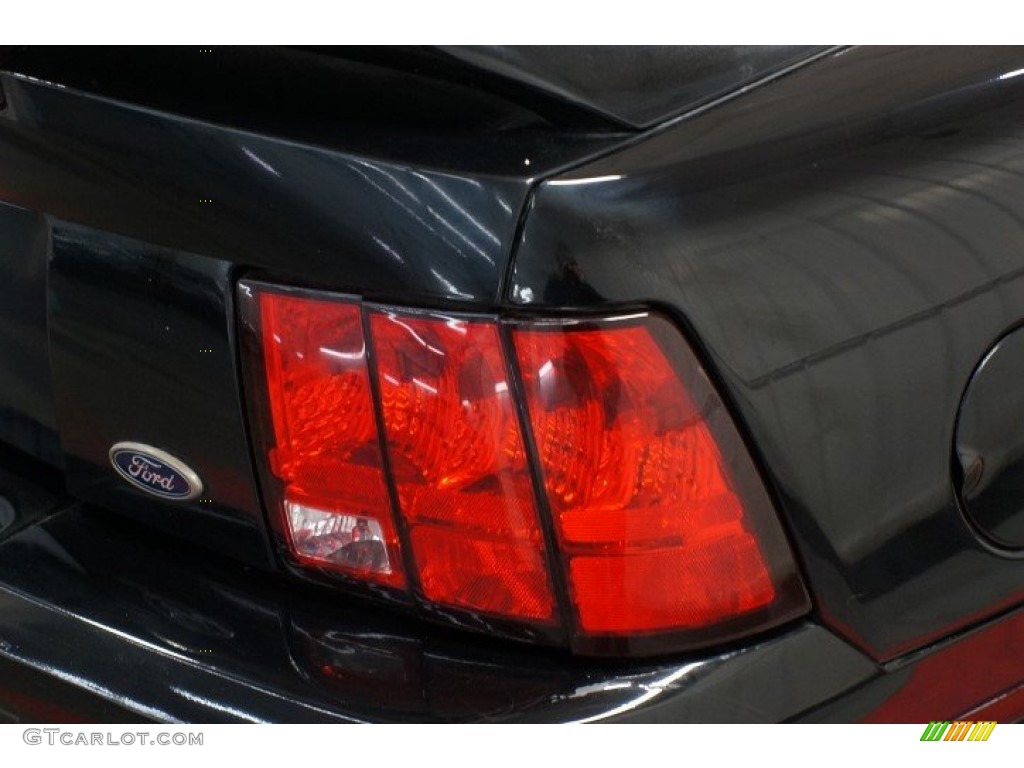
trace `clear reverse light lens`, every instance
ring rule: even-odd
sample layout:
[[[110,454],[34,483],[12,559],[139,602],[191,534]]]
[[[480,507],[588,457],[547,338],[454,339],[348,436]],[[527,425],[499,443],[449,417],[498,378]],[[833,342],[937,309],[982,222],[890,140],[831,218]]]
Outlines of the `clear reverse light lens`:
[[[322,510],[290,500],[285,502],[286,514],[292,542],[297,554],[302,558],[338,565],[355,571],[379,574],[390,574],[392,570],[382,526],[379,521],[371,517],[342,514]]]

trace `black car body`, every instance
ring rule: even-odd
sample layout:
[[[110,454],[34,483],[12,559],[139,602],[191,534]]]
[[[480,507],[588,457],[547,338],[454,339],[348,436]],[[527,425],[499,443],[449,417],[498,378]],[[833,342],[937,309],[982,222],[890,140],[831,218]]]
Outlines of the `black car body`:
[[[1024,717],[1024,494],[1017,329],[1024,315],[1024,51],[1009,48],[465,49],[9,49],[0,56],[0,720],[331,721],[849,721],[1016,720]],[[680,328],[713,381],[756,465],[796,559],[810,607],[765,630],[664,653],[592,657],[507,636],[500,626],[422,616],[299,577],[281,561],[262,496],[237,291],[241,280],[356,296],[370,304],[517,318],[588,318],[652,310]],[[182,459],[202,477],[207,495],[187,501],[162,501],[124,482],[109,462],[111,445],[139,439]]]

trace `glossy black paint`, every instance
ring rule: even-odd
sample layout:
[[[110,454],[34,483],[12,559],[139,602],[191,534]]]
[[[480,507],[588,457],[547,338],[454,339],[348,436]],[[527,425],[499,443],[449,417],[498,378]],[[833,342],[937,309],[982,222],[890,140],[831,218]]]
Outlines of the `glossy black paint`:
[[[12,47],[0,61],[14,71],[137,104],[226,124],[245,123],[262,133],[289,135],[330,146],[342,138],[345,148],[374,147],[376,157],[406,158],[418,165],[438,156],[445,167],[497,159],[510,138],[523,149],[532,147],[535,154],[564,141],[564,131],[595,134],[633,131],[657,124],[719,96],[826,51],[822,46],[494,46],[144,47]],[[456,157],[436,152],[439,138],[448,141],[457,136],[462,146]]]
[[[651,127],[690,110],[727,92],[738,90],[751,82],[806,60],[826,49],[819,46],[614,46],[444,46],[441,50],[458,60],[468,62],[478,68],[536,88],[543,92],[556,94],[564,101],[584,107],[633,128]]]
[[[79,724],[90,723],[138,723],[149,722],[146,718],[118,706],[45,672],[41,672],[20,663],[0,658],[0,725],[14,724],[53,723]]]
[[[291,589],[268,575],[96,509],[71,508],[0,543],[0,658],[75,685],[96,697],[93,707],[79,697],[66,700],[81,719],[107,719],[110,705],[148,719],[209,722],[440,721],[714,720],[721,721],[774,721],[798,715],[877,675],[879,670],[857,651],[821,628],[805,624],[748,646],[654,663],[624,665],[588,663],[558,652],[527,648],[423,624],[368,603],[339,598],[333,592]],[[36,478],[27,472],[20,475],[18,493],[27,497]]]
[[[0,543],[5,540],[55,514],[76,505],[75,501],[63,491],[63,478],[60,472],[5,446],[0,445]]]
[[[1024,438],[1021,433],[1021,423],[1024,413],[1024,331],[1017,329],[1004,336],[983,358],[966,389],[960,408],[955,436],[955,458],[954,477],[966,515],[984,537],[998,547],[1011,550],[1024,549]]]
[[[298,49],[275,47],[198,47],[63,46],[23,48],[13,54],[4,69],[43,81],[167,113],[383,161],[453,173],[521,177],[544,172],[579,155],[580,149],[598,149],[625,135],[623,126],[586,108],[468,66],[438,52],[413,48]]]
[[[49,323],[52,376],[68,487],[75,496],[93,501],[267,568],[271,564],[260,503],[255,489],[236,374],[229,263],[159,248],[55,221],[49,273]],[[110,447],[125,441],[145,443],[173,455],[197,472],[205,488],[202,496],[186,501],[160,499],[127,482],[111,465]]]
[[[847,694],[796,719],[807,722],[839,722],[916,723],[946,720],[996,721],[1000,723],[1024,721],[1024,659],[1020,652],[1024,639],[1024,611],[1018,608],[1001,616],[996,620],[952,637],[922,653],[913,654],[885,665],[885,674],[874,677]]]
[[[434,302],[489,303],[496,298],[531,173],[545,168],[544,158],[532,158],[518,147],[517,176],[502,175],[501,162],[464,174],[413,167],[153,112],[4,74],[8,105],[0,122],[0,166],[4,167],[3,198],[13,204],[48,213],[56,218],[184,252],[205,255],[302,284],[325,284],[375,295]],[[578,148],[557,153],[559,162],[580,155]],[[459,158],[457,141],[446,148]]]
[[[889,658],[1021,601],[1024,596],[1024,563],[1001,556],[979,541],[958,510],[950,475],[954,422],[962,393],[981,355],[1024,314],[1024,81],[1024,53],[1017,49],[857,49],[837,54],[680,121],[655,135],[539,186],[522,234],[508,300],[528,312],[553,308],[592,311],[625,304],[661,305],[691,327],[744,425],[774,487],[823,619],[879,658]]]
[[[206,62],[191,61],[177,91],[173,73],[94,66],[86,55],[50,69],[18,52],[1,51],[0,168],[0,359],[0,439],[60,465],[59,424],[73,493],[268,566],[234,369],[232,287],[242,274],[424,307],[594,313],[653,305],[686,326],[737,417],[772,487],[817,604],[811,622],[745,645],[639,665],[602,665],[427,626],[331,592],[299,587],[96,510],[86,514],[62,493],[63,475],[0,478],[0,657],[153,719],[228,720],[663,719],[667,720],[850,719],[895,695],[934,640],[999,615],[1024,597],[1023,561],[996,550],[960,512],[953,469],[957,409],[980,358],[1024,313],[1024,160],[1024,54],[1012,49],[854,49],[819,61],[633,137],[575,106],[476,94],[473,89],[407,79],[401,68],[319,64],[313,87],[285,98],[299,65],[292,59],[264,102],[244,79],[245,52],[200,86]],[[122,489],[102,456],[117,425],[150,429],[217,482],[216,509],[166,507]],[[316,108],[328,85],[352,76],[350,97],[381,94],[379,131],[369,110],[346,126],[343,107]],[[897,657],[882,671],[821,623],[881,660]],[[159,336],[160,319],[187,329],[180,341]],[[211,341],[213,374],[189,351]],[[417,89],[435,94],[438,114],[425,117]],[[236,89],[240,111],[225,106]]]
[[[44,215],[0,202],[0,301],[2,321],[0,328],[0,439],[52,463],[59,464],[61,457],[54,404],[50,392],[46,321],[46,256],[49,234]]]

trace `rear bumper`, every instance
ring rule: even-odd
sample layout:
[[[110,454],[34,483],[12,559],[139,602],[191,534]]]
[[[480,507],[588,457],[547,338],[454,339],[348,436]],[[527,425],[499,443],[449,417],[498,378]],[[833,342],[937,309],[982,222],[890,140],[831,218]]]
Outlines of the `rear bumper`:
[[[628,665],[596,663],[545,650],[508,645],[427,625],[367,605],[296,587],[202,549],[183,544],[101,510],[85,508],[52,491],[57,479],[5,453],[0,468],[0,607],[0,717],[13,722],[126,720],[323,722],[328,721],[516,721],[773,722],[789,720],[927,720],[957,717],[1000,695],[1012,694],[1012,682],[1024,679],[1018,656],[1024,613],[1010,614],[945,647],[884,669],[812,621],[800,623],[750,645],[719,653]],[[975,683],[960,684],[947,704],[938,699],[931,669],[957,666],[944,656],[957,647],[974,658]],[[922,705],[939,709],[924,717]]]

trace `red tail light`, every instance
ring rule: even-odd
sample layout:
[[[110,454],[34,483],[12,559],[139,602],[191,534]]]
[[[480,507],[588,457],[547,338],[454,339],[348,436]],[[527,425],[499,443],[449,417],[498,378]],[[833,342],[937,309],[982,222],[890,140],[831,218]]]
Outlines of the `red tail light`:
[[[544,548],[520,431],[508,384],[497,324],[405,314],[372,312],[371,323],[383,417],[392,471],[424,595],[431,602],[493,614],[553,622],[555,613]]]
[[[250,353],[257,451],[265,455],[264,489],[285,559],[304,572],[340,576],[351,584],[365,583],[374,594],[413,602],[429,615],[502,634],[571,645],[582,653],[658,653],[727,639],[779,624],[808,610],[807,598],[769,501],[733,422],[683,338],[667,320],[647,314],[593,321],[513,321],[372,307],[326,294],[298,293],[247,282],[241,289],[243,318],[254,331]]]
[[[778,574],[783,573],[789,555],[777,525],[754,533],[752,518],[759,514],[770,520],[770,507],[742,445],[721,403],[679,333],[664,319],[643,315],[595,323],[533,323],[516,326],[513,333],[532,428],[579,632],[584,636],[627,636],[634,633],[683,632],[757,615],[776,602]]]
[[[342,570],[371,581],[400,587],[404,582],[398,542],[383,472],[363,337],[359,305],[316,301],[268,292],[260,297],[261,320],[268,398],[274,428],[268,455],[270,470],[284,485],[275,520],[295,558],[303,564]]]

